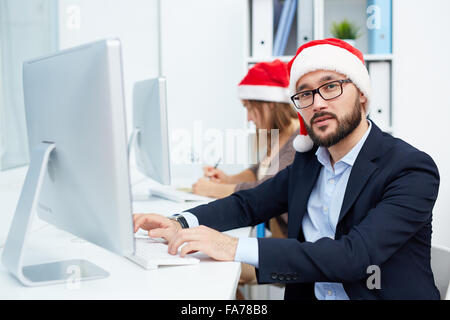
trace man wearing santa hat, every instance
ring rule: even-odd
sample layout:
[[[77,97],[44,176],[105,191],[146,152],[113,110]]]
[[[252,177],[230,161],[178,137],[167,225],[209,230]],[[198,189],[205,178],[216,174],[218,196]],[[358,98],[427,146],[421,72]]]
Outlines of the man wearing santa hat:
[[[244,262],[254,265],[259,283],[285,283],[285,299],[439,299],[439,292],[435,285],[430,263],[432,209],[438,194],[439,174],[436,165],[429,156],[401,140],[384,133],[371,121],[366,118],[370,111],[371,91],[370,80],[361,51],[336,38],[312,41],[300,47],[289,65],[291,98],[299,115],[300,133],[293,143],[297,152],[294,162],[272,178],[255,188],[237,192],[226,198],[193,208],[169,219],[155,214],[134,215],[135,229],[142,228],[150,231],[149,236],[166,238],[169,242],[169,252],[175,254],[182,243],[181,256],[193,251],[201,251],[218,260]],[[286,211],[289,212],[288,239],[252,238],[234,238],[218,232],[263,222]]]

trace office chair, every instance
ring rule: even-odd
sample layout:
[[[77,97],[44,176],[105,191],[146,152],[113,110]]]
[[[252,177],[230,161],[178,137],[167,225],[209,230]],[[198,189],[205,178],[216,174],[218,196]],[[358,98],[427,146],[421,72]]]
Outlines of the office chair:
[[[436,245],[432,245],[431,252],[431,264],[432,270],[434,275],[435,283],[440,293],[441,300],[450,300],[450,287],[449,289],[450,281],[450,248],[442,246]]]

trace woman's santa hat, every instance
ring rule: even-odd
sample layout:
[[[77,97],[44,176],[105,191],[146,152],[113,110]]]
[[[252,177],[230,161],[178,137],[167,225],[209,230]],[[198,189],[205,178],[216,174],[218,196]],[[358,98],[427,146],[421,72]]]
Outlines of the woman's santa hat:
[[[238,86],[238,97],[242,100],[253,100],[288,103],[291,103],[288,87],[289,87],[289,75],[286,63],[279,60],[275,60],[271,62],[263,62],[255,64],[248,72],[246,76],[241,81]]]
[[[369,74],[364,61],[363,54],[357,49],[350,45],[346,42],[338,39],[330,38],[328,39],[311,41],[301,46],[297,51],[295,56],[288,64],[288,68],[290,75],[289,91],[291,96],[296,93],[296,85],[299,79],[306,74],[318,70],[331,70],[346,75],[352,82],[364,95],[367,99],[366,108],[366,114],[369,114],[369,104],[371,96],[371,84]],[[294,143],[294,147],[296,151],[301,152],[309,151],[313,147],[313,143],[307,134],[305,125],[300,113],[298,113],[300,121],[300,135],[295,138]]]

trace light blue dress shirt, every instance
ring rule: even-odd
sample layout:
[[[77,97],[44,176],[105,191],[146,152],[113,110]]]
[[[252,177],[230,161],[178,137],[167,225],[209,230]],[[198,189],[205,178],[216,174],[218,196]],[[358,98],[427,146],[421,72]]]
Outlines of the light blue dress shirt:
[[[360,140],[342,159],[335,163],[333,168],[330,161],[330,155],[327,148],[319,147],[316,152],[316,156],[318,160],[322,165],[319,177],[311,193],[307,206],[307,211],[302,220],[302,227],[306,242],[314,242],[321,238],[326,237],[334,239],[335,235],[336,227],[351,170],[358,155],[371,130],[371,122],[368,120],[369,128]],[[252,265],[258,268],[259,264],[258,249],[258,243],[256,238],[239,238],[238,245],[236,250],[235,261],[247,263]],[[315,285],[315,294],[317,299],[322,300],[347,300],[349,299],[341,283],[316,282]],[[183,212],[183,215],[186,219],[190,227],[194,227],[198,226],[198,220],[194,215],[188,212]]]
[[[302,220],[302,227],[306,242],[314,242],[321,238],[326,237],[334,239],[338,220],[347,185],[353,165],[360,151],[370,132],[371,124],[369,120],[369,128],[360,140],[346,155],[332,166],[330,160],[330,155],[326,147],[319,147],[316,152],[317,159],[322,165],[318,179],[311,193],[307,206],[307,211]],[[349,299],[341,283],[316,282],[315,285],[315,294],[317,299],[322,300],[347,300]]]

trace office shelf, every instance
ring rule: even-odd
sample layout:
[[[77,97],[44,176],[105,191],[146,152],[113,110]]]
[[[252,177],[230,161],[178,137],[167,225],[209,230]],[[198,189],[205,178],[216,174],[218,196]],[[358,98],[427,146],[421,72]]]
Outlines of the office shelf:
[[[368,62],[371,61],[392,61],[393,59],[393,54],[364,54],[364,60]]]

